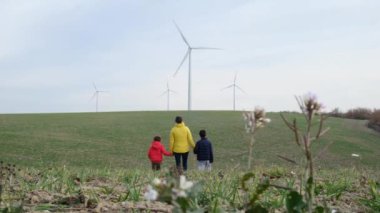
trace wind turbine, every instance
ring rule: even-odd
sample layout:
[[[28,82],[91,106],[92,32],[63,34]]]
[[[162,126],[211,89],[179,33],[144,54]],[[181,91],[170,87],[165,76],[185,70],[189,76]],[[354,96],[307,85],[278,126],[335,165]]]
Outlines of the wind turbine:
[[[173,92],[171,93],[176,93],[175,91],[170,89],[169,85],[169,81],[167,81],[167,89],[160,95],[162,96],[166,94],[167,96],[167,111],[171,110],[170,109],[170,93]]]
[[[230,85],[226,87],[222,88],[222,90],[229,88],[231,88],[232,86],[233,90],[233,109],[235,112],[236,100],[236,88],[237,88],[243,92],[244,93],[246,92],[236,84],[237,74],[237,73],[236,71],[234,78],[233,84]]]
[[[187,58],[188,58],[189,63],[188,74],[188,109],[190,112],[192,104],[191,99],[191,57],[192,50],[220,50],[219,48],[201,47],[195,47],[191,46],[187,40],[177,24],[173,21],[184,42],[187,45],[188,49],[183,59],[174,74],[175,77],[176,75],[180,69]]]
[[[96,112],[98,112],[98,107],[99,93],[106,92],[108,91],[104,91],[98,90],[94,82],[93,81],[93,86],[95,90],[95,91],[93,95],[90,100],[94,99],[95,97],[96,99]]]

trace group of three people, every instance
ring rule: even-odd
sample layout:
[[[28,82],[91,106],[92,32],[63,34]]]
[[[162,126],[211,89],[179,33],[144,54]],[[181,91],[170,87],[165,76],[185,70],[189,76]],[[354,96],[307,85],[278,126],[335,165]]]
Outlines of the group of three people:
[[[197,154],[198,168],[200,170],[211,170],[211,165],[213,162],[213,151],[211,142],[207,139],[205,130],[200,130],[199,135],[201,139],[194,144],[193,138],[190,130],[183,121],[182,117],[178,116],[175,119],[175,126],[171,129],[170,136],[169,148],[170,152],[166,151],[164,147],[161,143],[161,137],[155,136],[151,145],[148,151],[148,156],[151,161],[153,170],[160,170],[161,165],[162,161],[162,155],[170,156],[174,155],[175,159],[176,166],[179,171],[187,171],[189,165],[187,164],[190,148],[193,148],[194,154]]]

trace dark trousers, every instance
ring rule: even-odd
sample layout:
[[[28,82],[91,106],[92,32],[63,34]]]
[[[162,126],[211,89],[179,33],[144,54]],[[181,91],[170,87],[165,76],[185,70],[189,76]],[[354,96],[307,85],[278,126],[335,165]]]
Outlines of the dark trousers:
[[[181,157],[182,159],[182,165],[183,171],[187,171],[187,164],[188,156],[189,152],[183,153],[179,153],[173,152],[174,156],[175,156],[176,166],[178,168],[180,168],[181,164]]]
[[[152,161],[152,169],[153,171],[157,171],[160,170],[160,165],[162,164],[158,163],[153,163]]]

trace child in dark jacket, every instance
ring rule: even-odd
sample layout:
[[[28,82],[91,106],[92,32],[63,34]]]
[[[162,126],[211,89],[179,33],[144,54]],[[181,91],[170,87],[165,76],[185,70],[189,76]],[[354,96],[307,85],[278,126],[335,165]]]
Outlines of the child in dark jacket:
[[[162,155],[171,156],[172,156],[172,153],[166,151],[164,147],[161,143],[161,137],[159,136],[155,136],[148,151],[148,156],[152,164],[152,170],[156,171],[160,169],[163,158]]]
[[[202,171],[206,170],[207,171],[211,171],[211,165],[213,162],[213,154],[212,145],[210,141],[206,138],[206,131],[204,130],[200,130],[199,134],[201,138],[196,144],[195,148],[194,149],[194,154],[198,155],[197,156],[198,166],[198,170]]]

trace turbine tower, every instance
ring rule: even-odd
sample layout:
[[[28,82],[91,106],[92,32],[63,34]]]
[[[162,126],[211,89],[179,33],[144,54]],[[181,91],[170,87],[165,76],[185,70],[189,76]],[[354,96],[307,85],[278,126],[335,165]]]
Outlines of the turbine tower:
[[[171,93],[176,93],[175,91],[170,89],[169,85],[169,81],[167,81],[167,89],[160,95],[162,96],[166,94],[167,96],[167,111],[171,110],[170,109],[170,93],[173,92]]]
[[[92,99],[96,98],[96,112],[98,112],[98,107],[99,93],[103,92],[103,93],[107,91],[104,91],[98,90],[94,82],[93,81],[93,86],[95,90],[95,91],[91,99],[89,100],[93,100]]]
[[[219,48],[201,47],[194,47],[189,44],[184,35],[177,24],[173,21],[184,42],[187,45],[188,49],[183,59],[177,69],[174,75],[175,77],[178,72],[187,58],[188,58],[189,63],[188,74],[188,109],[190,112],[192,104],[191,97],[192,97],[191,90],[191,56],[192,50],[220,50]]]
[[[234,78],[233,84],[230,85],[226,87],[222,88],[222,90],[229,88],[231,88],[232,86],[233,90],[233,111],[235,111],[236,107],[235,109],[236,103],[236,88],[237,88],[243,92],[244,93],[246,92],[236,84],[237,74],[237,73],[236,71]]]

